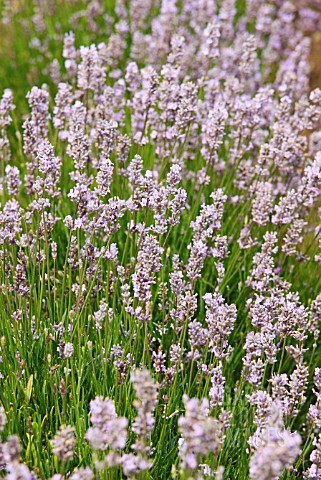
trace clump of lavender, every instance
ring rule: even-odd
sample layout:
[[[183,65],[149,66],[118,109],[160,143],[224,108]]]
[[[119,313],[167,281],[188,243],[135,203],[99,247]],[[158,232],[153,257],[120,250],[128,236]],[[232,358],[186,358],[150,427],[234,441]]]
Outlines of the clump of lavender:
[[[154,412],[157,401],[157,387],[151,378],[148,370],[137,370],[132,372],[131,378],[137,397],[133,404],[137,410],[137,414],[131,426],[131,431],[135,434],[136,438],[131,447],[134,453],[123,453],[126,445],[128,436],[128,419],[125,417],[120,417],[116,414],[114,402],[109,399],[105,399],[98,397],[91,401],[91,421],[92,425],[86,433],[86,437],[95,451],[107,451],[104,462],[96,460],[97,468],[110,468],[121,465],[125,475],[129,477],[134,477],[141,472],[150,469],[153,463],[150,458],[153,452],[151,440],[151,435],[154,425]]]
[[[101,477],[120,478],[247,478],[277,479],[281,476],[320,478],[321,380],[318,365],[321,312],[320,301],[321,89],[311,89],[310,53],[315,47],[315,32],[321,29],[321,14],[318,0],[259,1],[215,0],[131,0],[70,2],[62,9],[59,0],[22,2],[2,1],[0,16],[1,51],[8,60],[0,64],[0,377],[3,407],[0,411],[0,464],[7,478],[80,479]],[[43,442],[61,424],[49,448],[40,448]],[[20,76],[12,75],[13,63]]]

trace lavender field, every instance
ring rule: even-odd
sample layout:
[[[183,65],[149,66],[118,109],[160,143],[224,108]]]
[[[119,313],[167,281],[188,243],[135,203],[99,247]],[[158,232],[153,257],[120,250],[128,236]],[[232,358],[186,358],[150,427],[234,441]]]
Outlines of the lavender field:
[[[0,0],[0,477],[10,480],[98,480],[126,479],[151,480],[258,480],[321,479],[321,90],[311,83],[311,41],[321,29],[321,0]]]

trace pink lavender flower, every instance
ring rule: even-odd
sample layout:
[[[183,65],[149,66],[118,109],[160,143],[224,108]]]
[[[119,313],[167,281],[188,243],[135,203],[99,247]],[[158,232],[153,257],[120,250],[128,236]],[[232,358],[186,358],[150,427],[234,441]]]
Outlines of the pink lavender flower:
[[[127,439],[127,432],[128,420],[124,417],[118,417],[116,413],[115,406],[112,400],[108,399],[104,399],[101,397],[96,397],[90,404],[91,420],[92,426],[87,430],[86,437],[91,444],[94,450],[105,450],[109,447],[116,449],[122,449],[125,447]]]
[[[132,431],[138,436],[132,448],[136,451],[138,455],[148,455],[152,452],[151,443],[151,434],[154,424],[154,411],[157,404],[157,386],[151,377],[149,371],[144,369],[145,370],[136,370],[131,373],[131,381],[135,390],[138,400],[135,400],[133,404],[137,409],[137,415],[132,426]]]
[[[212,294],[208,293],[203,296],[206,308],[206,321],[208,330],[209,346],[209,350],[212,351],[217,358],[221,358],[228,357],[231,352],[231,347],[228,343],[228,339],[233,329],[236,320],[237,312],[235,305],[228,305],[220,294],[216,293]]]
[[[261,432],[259,440],[255,447],[255,451],[250,459],[250,477],[252,480],[259,478],[263,480],[274,480],[280,476],[284,469],[289,470],[292,468],[297,457],[300,452],[301,436],[297,433],[292,433],[288,430],[284,429],[282,419],[281,410],[277,403],[272,405],[268,423]]]
[[[163,248],[159,246],[159,245],[155,236],[148,234],[146,235],[142,234],[143,236],[140,243],[140,248],[137,257],[137,262],[135,268],[135,272],[132,276],[132,280],[134,289],[134,296],[143,302],[149,301],[151,298],[151,285],[156,282],[152,276],[159,271],[162,266],[161,260],[161,256],[163,252]]]
[[[180,417],[178,421],[179,430],[182,436],[179,446],[179,455],[181,462],[181,470],[194,470],[198,467],[197,454],[203,455],[207,455],[211,452],[218,454],[222,444],[224,436],[224,430],[222,424],[217,420],[209,416],[209,401],[204,398],[201,401],[196,398],[189,399],[186,395],[183,397],[185,409],[185,415]]]
[[[73,459],[74,453],[74,448],[76,444],[76,439],[74,435],[75,429],[70,426],[66,426],[62,425],[59,429],[54,438],[51,440],[52,450],[55,456],[56,456],[62,461],[69,461]]]

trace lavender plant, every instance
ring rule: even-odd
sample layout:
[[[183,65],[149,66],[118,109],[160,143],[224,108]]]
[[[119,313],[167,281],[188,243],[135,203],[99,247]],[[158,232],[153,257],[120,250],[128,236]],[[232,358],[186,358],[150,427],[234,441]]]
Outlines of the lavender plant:
[[[319,1],[269,0],[139,0],[107,2],[96,0],[3,2],[1,6],[0,119],[0,404],[0,466],[5,479],[180,479],[321,479],[321,376],[320,372],[321,264],[321,89],[309,89],[311,35],[321,29]]]

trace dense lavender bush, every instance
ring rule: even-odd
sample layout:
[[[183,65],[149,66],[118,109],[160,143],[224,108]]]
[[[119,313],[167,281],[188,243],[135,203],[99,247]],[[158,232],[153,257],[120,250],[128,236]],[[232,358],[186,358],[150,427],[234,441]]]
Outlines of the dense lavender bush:
[[[0,244],[0,464],[5,478],[69,480],[132,478],[143,479],[321,479],[321,239],[321,89],[309,90],[309,54],[312,33],[321,29],[320,1],[203,0],[59,1],[2,2],[0,132],[1,175]]]

